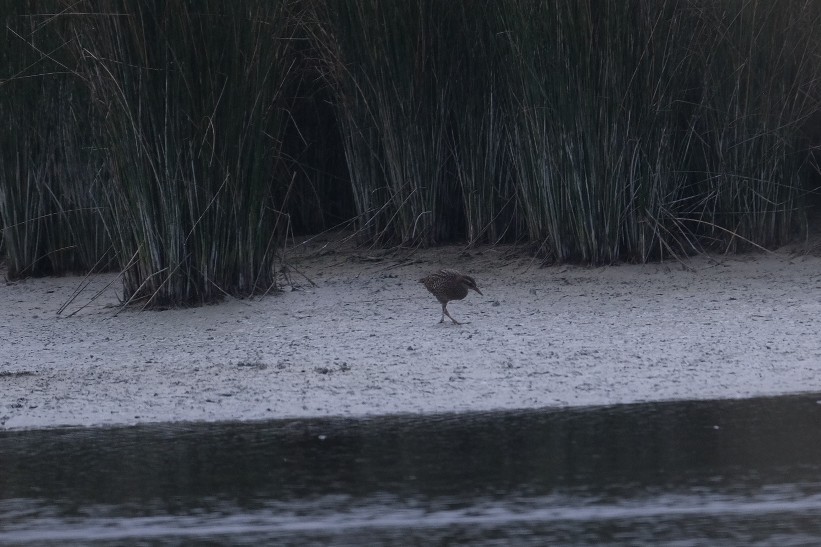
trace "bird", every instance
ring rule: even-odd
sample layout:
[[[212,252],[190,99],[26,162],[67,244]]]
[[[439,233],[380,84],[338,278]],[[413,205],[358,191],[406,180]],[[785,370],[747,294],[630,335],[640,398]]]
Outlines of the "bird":
[[[446,307],[448,302],[452,300],[460,300],[466,297],[470,288],[483,296],[483,293],[479,290],[473,277],[461,273],[452,269],[443,269],[425,276],[419,280],[437,299],[442,305],[442,317],[439,323],[443,322],[446,315],[451,319],[454,324],[461,324],[449,314]]]

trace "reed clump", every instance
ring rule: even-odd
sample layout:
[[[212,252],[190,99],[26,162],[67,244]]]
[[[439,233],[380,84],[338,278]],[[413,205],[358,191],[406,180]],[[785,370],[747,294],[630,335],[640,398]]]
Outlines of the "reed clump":
[[[617,1],[593,3],[556,0],[548,3],[513,2],[504,11],[516,53],[513,73],[515,102],[512,158],[515,162],[529,238],[543,242],[547,252],[559,259],[598,263],[624,259],[641,261],[676,253],[688,253],[710,244],[737,245],[740,241],[770,247],[784,242],[804,214],[799,202],[806,189],[800,170],[803,123],[818,109],[818,64],[812,59],[819,46],[812,30],[819,19],[817,4],[798,2],[776,5],[765,2],[675,2]]]
[[[760,1],[718,3],[698,2],[698,16],[709,31],[697,52],[701,79],[698,83],[700,98],[694,128],[697,138],[692,165],[697,194],[701,200],[696,211],[690,213],[686,220],[701,221],[700,234],[722,241],[725,248],[749,247],[749,241],[767,248],[783,244],[797,231],[806,228],[806,195],[813,190],[805,180],[809,147],[806,138],[809,121],[819,110],[819,37],[815,30],[821,19],[821,3],[790,0],[777,3]]]
[[[100,145],[106,149],[111,178],[104,191],[113,243],[124,276],[125,299],[163,306],[207,302],[225,294],[246,295],[269,290],[274,286],[278,244],[288,222],[273,196],[285,194],[291,178],[281,155],[283,133],[289,113],[288,91],[294,65],[292,50],[295,27],[286,0],[259,2],[173,2],[144,0],[107,3],[103,11],[93,2],[73,3],[71,46],[104,121]]]
[[[4,128],[0,133],[0,221],[2,225],[2,246],[7,263],[7,275],[12,278],[68,272],[86,272],[111,267],[110,239],[103,220],[98,199],[100,186],[100,159],[93,150],[93,113],[84,87],[74,71],[59,35],[66,27],[66,21],[53,15],[60,10],[54,1],[4,2],[0,8],[2,47],[0,51],[0,115]]]
[[[377,0],[343,0],[339,2],[311,2],[314,13],[310,29],[314,44],[323,61],[325,80],[332,91],[361,233],[378,242],[395,241],[433,243],[447,234],[447,198],[453,185],[448,175],[448,109],[451,99],[451,84],[448,77],[449,66],[443,40],[452,30],[451,3],[428,0],[413,2],[381,2]]]

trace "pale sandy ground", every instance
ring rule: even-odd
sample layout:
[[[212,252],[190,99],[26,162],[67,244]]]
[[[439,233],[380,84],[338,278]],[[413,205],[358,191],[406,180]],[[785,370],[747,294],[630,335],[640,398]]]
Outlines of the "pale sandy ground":
[[[293,273],[294,290],[254,300],[233,301],[194,309],[140,312],[128,309],[116,315],[117,294],[113,289],[94,301],[91,295],[114,277],[103,274],[60,315],[56,313],[82,281],[78,276],[0,283],[0,429],[12,429],[173,421],[255,420],[291,417],[356,416],[396,413],[430,413],[609,404],[676,399],[734,398],[821,390],[821,258],[783,252],[736,257],[696,257],[685,262],[593,268],[565,266],[543,268],[527,256],[501,246],[462,254],[460,247],[392,254],[352,249],[343,251],[314,242],[291,254],[292,264],[318,284],[315,288]],[[444,265],[474,274],[484,293],[450,305],[448,310],[465,325],[439,324],[440,307],[416,279]]]

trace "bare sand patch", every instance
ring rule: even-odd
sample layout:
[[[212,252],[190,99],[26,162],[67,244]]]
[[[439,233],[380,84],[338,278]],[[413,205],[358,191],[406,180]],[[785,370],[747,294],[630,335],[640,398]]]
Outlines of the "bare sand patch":
[[[505,246],[466,252],[457,247],[418,251],[410,255],[328,247],[313,242],[293,257],[289,290],[271,296],[183,310],[116,312],[118,300],[112,288],[92,302],[90,296],[114,277],[100,274],[61,316],[56,314],[82,281],[76,277],[33,279],[0,285],[0,429],[185,421],[246,420],[325,416],[358,416],[397,413],[428,413],[613,404],[655,400],[729,398],[821,391],[821,257],[781,253],[729,257],[698,256],[685,262],[591,268],[571,266],[545,267]],[[464,325],[439,324],[440,305],[416,280],[439,267],[453,267],[475,276],[484,296],[473,293],[447,308]]]

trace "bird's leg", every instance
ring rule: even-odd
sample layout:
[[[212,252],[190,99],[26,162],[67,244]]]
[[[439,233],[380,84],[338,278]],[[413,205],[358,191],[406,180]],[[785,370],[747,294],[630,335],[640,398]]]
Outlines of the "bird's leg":
[[[442,321],[440,321],[440,323],[444,321],[444,316],[447,315],[447,317],[451,319],[454,324],[461,324],[453,318],[449,313],[446,308],[446,304],[444,304],[443,307],[443,314]]]

